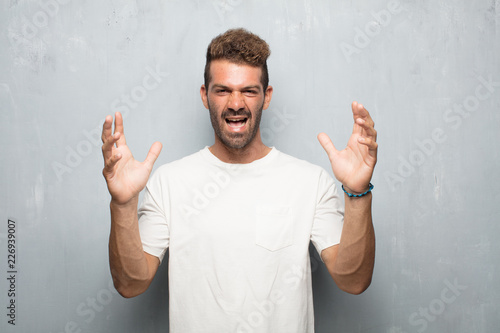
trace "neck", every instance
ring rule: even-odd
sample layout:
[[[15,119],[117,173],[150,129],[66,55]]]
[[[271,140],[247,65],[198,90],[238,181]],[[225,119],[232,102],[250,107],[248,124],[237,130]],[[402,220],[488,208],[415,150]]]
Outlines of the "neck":
[[[250,163],[254,161],[262,158],[266,156],[271,150],[271,148],[264,145],[261,140],[255,140],[245,147],[241,148],[232,148],[225,145],[216,137],[215,144],[209,147],[210,152],[223,162],[227,163],[244,164]]]

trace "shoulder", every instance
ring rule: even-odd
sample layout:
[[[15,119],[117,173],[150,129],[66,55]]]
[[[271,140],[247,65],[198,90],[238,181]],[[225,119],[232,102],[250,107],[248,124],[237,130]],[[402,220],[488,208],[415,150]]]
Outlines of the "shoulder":
[[[310,162],[290,155],[282,152],[278,150],[278,155],[277,160],[278,164],[288,168],[294,168],[301,171],[313,174],[319,175],[324,173],[327,174],[327,172],[321,166],[314,164]]]
[[[331,174],[322,167],[305,160],[292,156],[282,152],[279,152],[276,165],[277,163],[279,170],[279,174],[292,179],[297,182],[304,183],[317,186],[319,188],[328,188],[335,187],[335,182]]]
[[[201,151],[196,152],[181,158],[164,164],[158,167],[152,174],[151,178],[162,178],[167,177],[170,175],[177,175],[192,171],[193,168],[199,167],[202,161]]]
[[[318,198],[329,197],[334,197],[338,198],[337,194],[337,190],[336,179],[331,175],[332,170],[330,168],[329,171],[318,165],[309,162],[305,160],[302,160],[286,154],[282,153],[284,160],[285,160],[296,165],[303,171],[297,174],[304,178],[309,182],[315,186],[318,192]]]

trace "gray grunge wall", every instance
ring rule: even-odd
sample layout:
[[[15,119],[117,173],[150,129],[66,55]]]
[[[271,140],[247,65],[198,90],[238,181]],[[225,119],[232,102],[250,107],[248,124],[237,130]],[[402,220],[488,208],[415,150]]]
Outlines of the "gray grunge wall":
[[[500,331],[499,212],[500,126],[500,0],[349,0],[260,0],[158,1],[2,0],[0,10],[0,332],[168,332],[167,264],[162,265],[149,291],[134,299],[123,299],[112,288],[107,255],[109,228],[109,196],[101,173],[100,128],[105,116],[119,110],[124,114],[128,143],[137,159],[143,160],[151,144],[158,139],[165,145],[155,167],[196,151],[214,142],[208,114],[199,98],[206,47],[211,38],[231,27],[244,27],[262,36],[271,45],[270,76],[275,93],[270,107],[263,116],[262,133],[265,142],[285,152],[320,165],[331,171],[328,160],[315,135],[326,131],[339,148],[345,145],[352,129],[351,101],[361,101],[371,113],[378,129],[379,158],[374,177],[374,221],[377,238],[376,269],[371,287],[359,297],[343,293],[335,286],[316,253],[311,252],[317,332],[411,333],[416,332],[484,333]]]

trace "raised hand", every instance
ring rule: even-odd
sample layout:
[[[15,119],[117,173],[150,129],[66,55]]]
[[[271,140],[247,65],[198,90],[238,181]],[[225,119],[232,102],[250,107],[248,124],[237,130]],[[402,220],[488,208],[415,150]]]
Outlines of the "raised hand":
[[[115,127],[113,134],[112,129],[113,116],[107,116],[103,125],[102,138],[103,143],[102,150],[105,165],[103,171],[103,175],[106,180],[108,188],[114,203],[119,204],[125,204],[137,197],[146,184],[154,164],[162,149],[162,143],[156,142],[152,145],[144,162],[140,162],[134,159],[131,152],[126,143],[124,132],[123,119],[120,113],[116,111],[115,118]]]
[[[347,191],[354,194],[359,194],[365,192],[368,188],[377,159],[377,149],[378,145],[376,141],[377,133],[374,127],[374,123],[367,110],[360,104],[353,102],[352,109],[354,121],[354,125],[352,134],[345,149],[340,151],[336,149],[331,140],[325,133],[318,134],[318,140],[327,153],[335,176],[344,186]]]

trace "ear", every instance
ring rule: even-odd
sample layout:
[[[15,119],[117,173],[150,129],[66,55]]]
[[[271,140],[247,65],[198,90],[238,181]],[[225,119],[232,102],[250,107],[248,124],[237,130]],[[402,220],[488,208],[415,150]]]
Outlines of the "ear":
[[[209,110],[207,91],[205,85],[203,84],[200,89],[200,94],[203,104],[207,110],[208,108]]]
[[[264,110],[267,109],[270,104],[272,96],[273,91],[273,87],[272,86],[268,86],[265,92],[265,99],[263,108]]]

